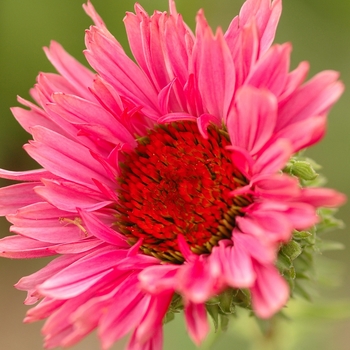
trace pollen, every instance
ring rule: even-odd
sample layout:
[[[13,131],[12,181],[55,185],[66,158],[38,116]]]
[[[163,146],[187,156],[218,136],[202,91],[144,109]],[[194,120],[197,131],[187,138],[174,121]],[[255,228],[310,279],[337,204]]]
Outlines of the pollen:
[[[247,181],[232,163],[231,154],[226,148],[230,143],[226,132],[213,125],[208,127],[208,139],[204,139],[194,122],[179,122],[171,124],[159,125],[138,141],[138,145],[134,151],[125,154],[121,167],[121,175],[118,180],[120,182],[117,225],[120,232],[128,238],[128,242],[132,245],[142,239],[141,248],[144,254],[152,255],[164,261],[182,263],[184,259],[178,246],[178,235],[182,234],[194,254],[209,254],[221,239],[230,238],[236,223],[236,217],[244,215],[242,208],[250,204],[250,198],[241,196],[232,196],[231,192],[240,187],[246,185]]]

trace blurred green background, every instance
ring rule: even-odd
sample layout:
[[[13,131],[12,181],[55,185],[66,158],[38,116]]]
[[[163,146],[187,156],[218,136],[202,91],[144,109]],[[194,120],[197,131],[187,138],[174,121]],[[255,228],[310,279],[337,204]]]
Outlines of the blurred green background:
[[[30,137],[19,127],[8,109],[17,105],[16,94],[29,99],[28,89],[33,86],[38,71],[53,71],[42,50],[53,39],[59,42],[72,54],[84,63],[84,30],[92,23],[81,8],[82,0],[10,0],[2,0],[0,4],[0,150],[0,167],[14,170],[23,170],[36,167],[34,163],[25,154],[21,147]],[[326,254],[332,263],[331,269],[323,279],[334,276],[334,272],[340,273],[340,278],[332,278],[338,288],[319,287],[319,296],[315,298],[315,304],[293,302],[289,308],[293,322],[284,323],[279,330],[280,342],[274,349],[297,350],[311,349],[328,350],[349,350],[350,308],[346,300],[350,299],[350,232],[349,204],[340,210],[338,217],[345,221],[348,228],[331,234],[329,238],[341,241],[347,246],[347,250]],[[292,68],[304,59],[311,63],[311,76],[321,70],[333,69],[341,72],[341,79],[350,87],[350,1],[338,0],[284,0],[282,17],[275,42],[279,43],[290,41],[293,45]],[[45,264],[45,260],[19,261],[1,259],[0,264],[0,350],[42,350],[40,331],[42,324],[23,325],[21,321],[27,309],[22,303],[26,295],[11,287],[20,277],[34,272]],[[350,195],[350,117],[350,95],[347,89],[341,100],[331,111],[327,136],[321,143],[308,151],[308,155],[324,166],[322,172],[329,180],[328,185]],[[177,6],[187,22],[193,28],[196,11],[202,6],[212,27],[221,26],[225,29],[242,4],[243,0],[177,0]],[[208,343],[205,348],[217,349],[256,350],[269,348],[259,336],[258,328],[243,314],[241,319],[237,320],[230,331],[211,347]],[[93,3],[106,22],[110,30],[126,48],[127,42],[122,20],[125,12],[133,10],[133,0],[94,0]],[[180,316],[176,321],[165,327],[165,350],[190,349],[196,348],[189,340]],[[167,0],[140,0],[141,5],[151,12],[155,9],[167,10]],[[72,349],[77,350],[99,349],[98,342],[94,334]],[[7,234],[8,224],[2,219],[0,237]],[[113,349],[122,349],[119,343]],[[256,343],[249,340],[257,337]],[[1,185],[9,183],[2,180]]]

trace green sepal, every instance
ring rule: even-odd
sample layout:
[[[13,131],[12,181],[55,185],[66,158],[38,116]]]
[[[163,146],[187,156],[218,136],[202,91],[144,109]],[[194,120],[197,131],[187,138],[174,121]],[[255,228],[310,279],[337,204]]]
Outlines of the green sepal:
[[[342,250],[345,248],[344,244],[343,244],[340,242],[328,240],[320,240],[317,244],[317,249],[321,252],[327,251]]]
[[[292,240],[286,244],[282,246],[281,253],[292,260],[292,261],[296,259],[302,252],[302,248],[301,248],[300,244],[293,240]]]
[[[218,331],[219,323],[219,308],[218,304],[207,304],[206,302],[206,309],[208,313],[213,321],[215,333],[216,332]]]
[[[299,231],[295,230],[293,234],[293,239],[300,240],[306,239],[312,237],[312,233],[308,231]]]
[[[314,167],[310,162],[302,160],[297,160],[293,157],[288,163],[285,168],[284,170],[285,172],[295,176],[302,180],[309,181],[315,180],[318,176],[319,175],[315,172]]]
[[[222,331],[227,331],[228,329],[229,324],[230,320],[230,318],[228,316],[220,314],[220,327]]]
[[[167,323],[172,321],[173,319],[174,321],[175,315],[173,312],[169,311],[168,311],[164,317],[163,320],[163,324],[167,324]]]
[[[235,312],[235,307],[233,303],[234,293],[235,295],[235,290],[229,288],[222,292],[219,297],[220,301],[219,306],[223,314],[227,314],[229,315]]]

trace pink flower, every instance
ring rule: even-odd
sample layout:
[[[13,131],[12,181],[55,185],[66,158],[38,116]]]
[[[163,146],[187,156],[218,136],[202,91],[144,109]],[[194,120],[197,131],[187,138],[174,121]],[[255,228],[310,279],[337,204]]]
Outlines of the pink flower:
[[[72,345],[96,328],[104,350],[122,337],[131,333],[128,349],[162,349],[162,322],[174,298],[181,296],[189,335],[198,345],[209,331],[206,303],[209,299],[232,288],[250,290],[254,312],[260,318],[269,318],[287,303],[290,288],[274,266],[280,245],[291,240],[293,230],[307,229],[318,221],[316,207],[342,205],[344,196],[330,189],[301,188],[298,179],[280,172],[294,153],[319,141],[325,133],[326,114],[344,90],[336,72],[326,70],[304,84],[309,65],[303,61],[294,71],[289,72],[291,44],[271,46],[281,11],[281,0],[247,0],[224,34],[220,28],[213,34],[201,10],[198,14],[195,34],[190,30],[176,11],[174,0],[169,0],[170,13],[155,12],[151,17],[136,3],[134,13],[127,13],[125,23],[132,52],[137,63],[128,57],[89,2],[83,7],[95,23],[86,33],[86,57],[96,74],[83,67],[54,42],[44,52],[60,74],[40,73],[31,95],[37,104],[18,99],[28,109],[12,108],[15,118],[34,139],[23,147],[42,168],[25,172],[0,171],[1,177],[22,182],[1,189],[0,210],[12,224],[11,231],[16,234],[0,240],[0,256],[14,258],[33,258],[58,255],[43,269],[20,280],[15,287],[29,292],[25,304],[38,304],[28,312],[25,322],[47,319],[43,329],[46,348]]]

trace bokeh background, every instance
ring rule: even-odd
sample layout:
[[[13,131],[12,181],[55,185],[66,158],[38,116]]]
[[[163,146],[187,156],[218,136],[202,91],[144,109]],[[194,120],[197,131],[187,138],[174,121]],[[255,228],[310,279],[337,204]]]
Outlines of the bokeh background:
[[[13,170],[24,170],[36,167],[22,149],[22,145],[28,141],[29,135],[24,132],[11,115],[9,108],[17,105],[16,94],[29,99],[28,89],[32,86],[39,71],[53,71],[42,50],[53,39],[60,42],[67,50],[81,61],[86,62],[82,53],[84,46],[84,30],[92,23],[81,8],[83,0],[10,0],[1,0],[0,8],[0,167]],[[276,350],[316,349],[323,350],[350,350],[350,303],[350,225],[349,204],[340,209],[339,216],[349,228],[330,234],[330,238],[343,242],[347,246],[346,250],[325,254],[331,265],[323,280],[331,278],[336,288],[321,286],[313,304],[293,302],[289,308],[291,317],[295,321],[284,323],[279,330],[280,338]],[[310,77],[321,70],[332,69],[339,71],[346,86],[350,87],[350,1],[338,0],[284,0],[283,13],[275,42],[279,43],[290,41],[294,46],[292,64],[293,69],[302,59],[311,62]],[[30,274],[46,264],[45,260],[20,261],[0,259],[0,350],[42,350],[40,331],[42,324],[23,325],[21,321],[27,309],[23,304],[25,294],[14,289],[13,285],[22,276]],[[350,93],[348,89],[330,114],[327,137],[318,145],[306,153],[323,166],[322,172],[329,180],[328,185],[350,195]],[[189,25],[194,29],[194,19],[197,9],[203,8],[212,27],[221,26],[226,29],[230,21],[238,12],[244,0],[177,0],[177,7]],[[203,349],[268,349],[261,339],[257,327],[244,314],[235,323],[228,333],[221,337],[215,345],[204,344]],[[94,4],[112,33],[127,48],[126,36],[122,21],[125,11],[133,11],[133,0],[93,0]],[[176,321],[166,326],[164,350],[196,348],[189,340],[180,317]],[[167,0],[140,0],[141,5],[151,13],[154,9],[167,10]],[[95,335],[88,338],[72,349],[76,350],[100,349]],[[8,224],[2,219],[0,237],[8,233]],[[122,349],[120,343],[112,349]],[[9,183],[1,180],[1,186]]]

